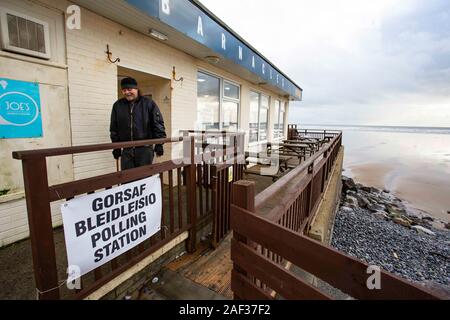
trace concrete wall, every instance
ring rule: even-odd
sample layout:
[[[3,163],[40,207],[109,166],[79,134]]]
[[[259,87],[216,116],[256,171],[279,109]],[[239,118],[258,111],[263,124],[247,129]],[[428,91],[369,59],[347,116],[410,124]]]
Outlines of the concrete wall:
[[[307,232],[308,236],[322,243],[329,244],[333,227],[335,215],[339,207],[342,185],[342,174],[344,151],[344,147],[342,146],[338,155],[325,190],[320,204],[317,210],[314,214],[314,217],[311,223],[310,228]]]
[[[83,8],[81,12],[81,30],[66,29],[64,13],[71,2],[63,0],[40,0],[26,1],[0,0],[0,6],[6,6],[50,22],[52,59],[48,61],[0,51],[0,76],[8,78],[27,81],[36,81],[40,83],[43,114],[44,138],[38,139],[0,140],[2,168],[0,174],[1,188],[12,187],[16,192],[0,198],[0,247],[28,237],[28,229],[20,161],[11,159],[11,151],[37,148],[104,143],[110,142],[109,133],[109,122],[112,105],[118,99],[117,80],[119,67],[124,67],[166,79],[172,79],[172,67],[176,66],[177,78],[184,77],[184,82],[166,82],[157,88],[162,95],[155,97],[166,119],[168,135],[177,136],[180,129],[191,129],[196,127],[197,113],[197,72],[200,68],[241,85],[240,129],[248,131],[250,89],[270,96],[269,138],[272,136],[274,123],[274,102],[276,98],[285,103],[285,99],[237,76],[168,46],[161,42],[139,33]],[[51,159],[48,163],[50,184],[54,184],[113,172],[117,169],[110,151],[105,151]],[[109,63],[105,52],[108,43],[113,57],[120,57],[121,61],[117,64]],[[166,154],[165,159],[181,156],[181,143]],[[62,224],[57,203],[53,203],[54,226]],[[167,95],[171,98],[167,105],[160,100]],[[149,82],[148,86],[159,86]]]

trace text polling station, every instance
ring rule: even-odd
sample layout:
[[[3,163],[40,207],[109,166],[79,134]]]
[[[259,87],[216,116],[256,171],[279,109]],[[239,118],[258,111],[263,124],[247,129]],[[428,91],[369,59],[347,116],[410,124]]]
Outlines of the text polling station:
[[[138,181],[126,184],[110,189],[70,200],[62,204],[61,208],[64,226],[64,232],[69,266],[77,267],[80,271],[79,277],[108,262],[143,242],[161,229],[162,200],[161,195],[161,181],[158,175]]]

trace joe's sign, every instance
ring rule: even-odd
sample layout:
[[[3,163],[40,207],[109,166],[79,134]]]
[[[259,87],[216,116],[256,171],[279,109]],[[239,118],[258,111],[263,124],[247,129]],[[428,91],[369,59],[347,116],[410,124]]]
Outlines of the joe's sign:
[[[39,84],[0,78],[0,138],[25,138],[42,137],[43,134],[42,129],[41,110],[40,103]]]

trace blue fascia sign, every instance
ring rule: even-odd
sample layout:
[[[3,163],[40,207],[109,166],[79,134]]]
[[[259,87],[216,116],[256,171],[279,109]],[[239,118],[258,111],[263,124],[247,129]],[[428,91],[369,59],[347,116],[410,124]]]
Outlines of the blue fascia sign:
[[[205,46],[235,63],[245,68],[262,79],[267,83],[280,89],[288,94],[297,100],[301,100],[302,96],[302,90],[296,85],[288,79],[270,63],[236,37],[193,3],[187,0],[125,0],[130,4],[149,15],[174,28],[188,37]]]
[[[34,138],[43,136],[40,99],[39,84],[35,83],[0,78],[0,139],[11,138]]]

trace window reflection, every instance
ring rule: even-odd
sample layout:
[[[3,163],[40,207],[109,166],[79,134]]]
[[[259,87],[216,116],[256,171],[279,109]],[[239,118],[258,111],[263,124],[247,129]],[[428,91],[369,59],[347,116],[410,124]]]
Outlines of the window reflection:
[[[224,96],[228,98],[237,99],[237,101],[240,97],[239,92],[240,91],[238,86],[235,85],[225,81],[224,84]]]
[[[250,142],[254,142],[258,141],[258,128],[259,106],[259,99],[260,97],[258,93],[252,92],[250,94],[250,109],[249,130],[249,140]]]
[[[268,139],[269,108],[269,97],[255,92],[250,92],[250,109],[249,132],[249,136],[250,142],[263,141],[267,141]]]
[[[224,101],[223,106],[223,120],[222,129],[230,131],[237,131],[238,129],[238,112],[239,104],[235,102],[228,101]]]
[[[268,132],[269,112],[269,98],[266,96],[262,95],[261,98],[260,114],[259,121],[259,129],[260,127],[259,136],[260,134],[259,140],[262,141],[267,141],[268,139]]]
[[[279,120],[280,112],[280,102],[279,100],[275,100],[275,105],[274,103],[275,111],[275,116],[274,127],[274,131],[273,135],[275,139],[279,138],[281,137]]]
[[[197,118],[201,125],[203,130],[215,129],[219,130],[220,92],[220,79],[203,73],[198,73],[198,114]]]
[[[208,130],[212,129],[219,130],[238,131],[238,120],[240,101],[240,87],[222,79],[202,72],[198,72],[198,114],[197,118],[200,123],[203,130]],[[221,87],[223,87],[223,93],[221,97]]]

